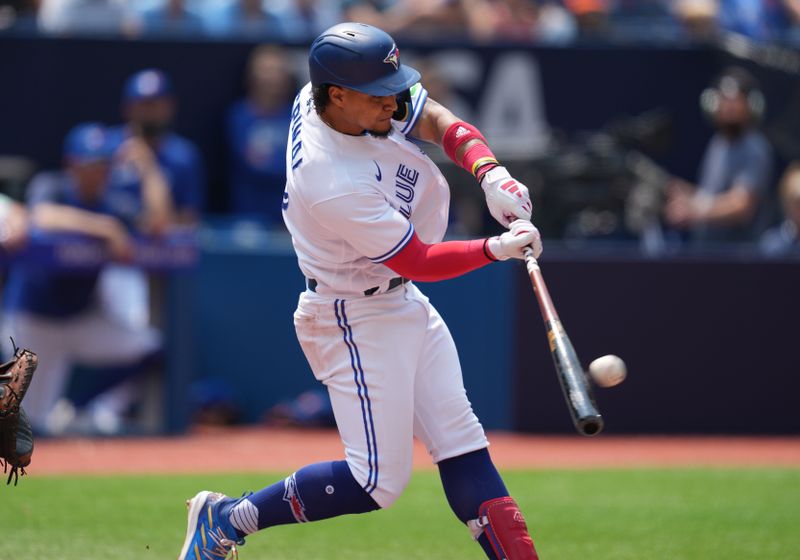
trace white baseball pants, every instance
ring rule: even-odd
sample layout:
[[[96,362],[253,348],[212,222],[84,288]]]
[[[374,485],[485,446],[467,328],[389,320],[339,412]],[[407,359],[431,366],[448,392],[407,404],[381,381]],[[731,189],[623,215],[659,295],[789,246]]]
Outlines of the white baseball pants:
[[[125,366],[135,363],[160,347],[161,337],[155,329],[148,327],[134,329],[111,318],[100,308],[94,308],[74,317],[63,319],[46,318],[27,313],[16,312],[8,314],[4,327],[6,342],[11,335],[19,346],[29,348],[38,355],[39,364],[25,398],[24,407],[32,424],[38,428],[46,425],[48,416],[66,390],[72,366],[78,364],[89,366]]]
[[[483,430],[467,399],[456,349],[449,331],[439,314],[412,282],[386,293],[343,299],[307,291],[301,294],[294,319],[298,339],[316,378],[327,386],[340,435],[345,447],[347,461],[355,478],[381,507],[388,507],[399,497],[411,476],[413,440],[414,435],[426,445],[434,463],[486,447],[488,443]]]

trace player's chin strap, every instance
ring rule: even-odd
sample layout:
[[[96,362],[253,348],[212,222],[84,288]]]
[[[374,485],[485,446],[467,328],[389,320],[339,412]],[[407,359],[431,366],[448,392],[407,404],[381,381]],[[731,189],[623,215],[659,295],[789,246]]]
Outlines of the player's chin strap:
[[[478,518],[468,521],[467,526],[475,540],[485,533],[498,560],[539,560],[531,538],[524,518],[518,506],[513,498],[507,496],[486,501],[480,506]]]

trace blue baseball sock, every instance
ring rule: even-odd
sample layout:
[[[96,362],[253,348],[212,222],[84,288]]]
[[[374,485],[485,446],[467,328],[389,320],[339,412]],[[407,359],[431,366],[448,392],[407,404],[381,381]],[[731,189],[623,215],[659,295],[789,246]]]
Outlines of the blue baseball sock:
[[[223,507],[220,514],[230,518],[231,523],[237,530],[240,537],[264,528],[277,525],[315,521],[347,514],[363,513],[379,509],[378,505],[353,477],[346,461],[334,461],[314,464],[304,467],[288,477],[241,500]]]
[[[487,448],[479,450],[439,462],[438,466],[444,491],[451,508],[458,518],[464,523],[472,519],[477,518],[481,504],[488,500],[510,495],[493,463]],[[496,557],[485,533],[477,540],[488,557],[492,559]]]

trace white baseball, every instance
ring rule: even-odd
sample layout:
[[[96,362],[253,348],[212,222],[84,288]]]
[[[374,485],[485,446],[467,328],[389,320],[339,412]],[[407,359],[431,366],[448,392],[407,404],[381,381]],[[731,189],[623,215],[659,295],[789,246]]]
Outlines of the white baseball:
[[[611,387],[617,385],[625,380],[627,373],[627,369],[623,360],[619,357],[615,355],[605,355],[592,361],[589,367],[589,372],[594,381],[601,387]]]

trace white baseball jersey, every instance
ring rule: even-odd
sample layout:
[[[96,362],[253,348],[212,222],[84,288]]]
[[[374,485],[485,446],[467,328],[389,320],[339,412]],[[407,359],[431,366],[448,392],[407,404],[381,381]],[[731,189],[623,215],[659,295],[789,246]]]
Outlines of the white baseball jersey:
[[[442,241],[448,221],[449,188],[439,169],[414,143],[406,138],[421,114],[428,93],[419,83],[411,88],[412,100],[410,114],[404,122],[392,121],[392,130],[387,138],[368,135],[354,136],[337,132],[324,123],[315,111],[309,83],[300,92],[294,102],[287,152],[287,183],[283,201],[284,219],[291,234],[301,270],[307,278],[314,279],[329,291],[342,294],[356,294],[385,282],[397,274],[381,264],[398,253],[411,238],[414,231],[425,244]]]

